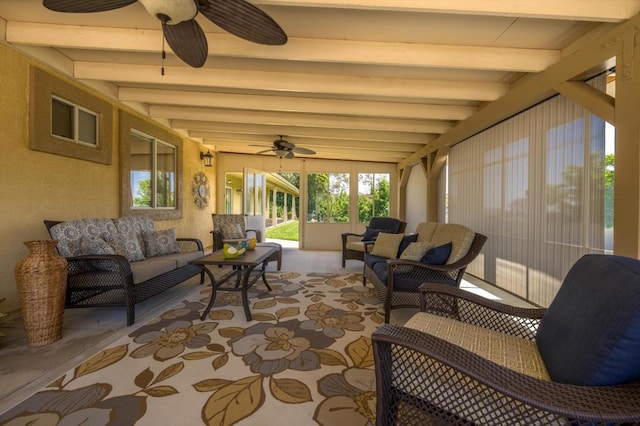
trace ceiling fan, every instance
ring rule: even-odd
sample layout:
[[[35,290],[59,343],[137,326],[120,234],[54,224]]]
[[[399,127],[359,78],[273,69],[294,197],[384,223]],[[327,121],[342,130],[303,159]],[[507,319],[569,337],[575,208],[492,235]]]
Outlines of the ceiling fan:
[[[288,141],[284,140],[282,134],[278,137],[280,138],[273,141],[273,145],[271,148],[261,151],[260,151],[255,154],[261,154],[270,152],[274,152],[277,157],[281,158],[285,158],[290,159],[294,157],[294,153],[305,154],[310,155],[315,154],[315,151],[305,148],[297,147],[292,143]],[[253,146],[264,146],[262,145],[250,145]]]
[[[287,35],[273,19],[259,8],[244,0],[76,0],[43,0],[43,5],[52,11],[74,13],[86,13],[108,11],[124,7],[139,1],[147,11],[161,21],[164,38],[179,58],[192,67],[203,67],[208,55],[208,44],[204,32],[195,19],[196,15],[200,13],[217,25],[228,32],[246,40],[265,45],[284,45],[287,41]]]

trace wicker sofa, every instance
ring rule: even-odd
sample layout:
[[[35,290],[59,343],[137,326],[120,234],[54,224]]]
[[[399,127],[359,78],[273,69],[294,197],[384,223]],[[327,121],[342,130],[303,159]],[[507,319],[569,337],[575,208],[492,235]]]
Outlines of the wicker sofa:
[[[52,238],[58,241],[57,250],[68,262],[68,273],[65,308],[74,308],[114,306],[126,306],[127,326],[135,322],[135,305],[172,287],[196,275],[200,275],[200,282],[204,283],[204,274],[200,268],[187,262],[204,255],[203,246],[200,240],[192,238],[176,238],[174,229],[156,231],[152,220],[142,216],[130,216],[116,219],[98,218],[88,218],[65,222],[46,220],[44,222]]]
[[[385,239],[395,239],[398,245],[382,256],[376,251],[380,238],[374,243],[367,243],[364,258],[363,285],[369,280],[376,289],[380,298],[385,303],[385,322],[389,322],[391,310],[396,308],[419,307],[419,286],[426,282],[447,284],[457,287],[459,286],[467,266],[478,256],[487,239],[485,235],[478,233],[463,225],[446,223],[425,222],[418,225],[415,233],[403,237],[384,235]],[[426,250],[417,259],[403,258],[405,250],[413,243],[420,245]]]

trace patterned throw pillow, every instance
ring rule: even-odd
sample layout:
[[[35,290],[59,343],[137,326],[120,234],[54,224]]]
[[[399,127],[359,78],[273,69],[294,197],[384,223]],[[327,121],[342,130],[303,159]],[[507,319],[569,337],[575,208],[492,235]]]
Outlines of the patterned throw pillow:
[[[372,255],[394,259],[396,258],[399,246],[404,236],[403,234],[399,234],[379,233],[374,244],[374,246],[371,252]]]
[[[176,240],[176,232],[174,228],[170,229],[157,231],[145,231],[142,233],[145,245],[146,255],[150,257],[174,253],[181,252]]]
[[[244,233],[240,224],[236,223],[225,223],[221,226],[223,237],[223,239],[241,239],[245,238]]]
[[[107,243],[103,238],[99,237],[83,237],[80,242],[80,247],[83,255],[111,255],[116,254],[114,248]]]
[[[116,253],[123,256],[131,262],[145,259],[138,235],[134,230],[129,232],[118,232],[105,235],[105,240],[112,246]]]
[[[428,242],[411,242],[407,247],[400,255],[400,259],[408,260],[413,261],[420,261],[426,253],[430,250],[436,246],[432,243]],[[409,272],[413,269],[413,265],[399,265],[395,267],[395,272],[401,273],[405,273]]]

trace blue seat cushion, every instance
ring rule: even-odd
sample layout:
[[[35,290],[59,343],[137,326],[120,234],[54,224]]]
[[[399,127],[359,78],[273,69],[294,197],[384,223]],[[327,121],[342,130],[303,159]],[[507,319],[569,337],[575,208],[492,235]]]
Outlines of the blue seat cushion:
[[[394,289],[402,290],[415,291],[426,281],[425,278],[416,277],[410,273],[395,273],[393,279]],[[455,285],[455,280],[445,273],[438,271],[432,271],[429,275],[428,282]],[[386,261],[375,263],[371,268],[376,274],[380,281],[386,285],[388,277],[388,266]]]
[[[387,269],[386,258],[385,261],[376,263],[371,267],[380,281],[386,285],[387,283],[388,267]]]
[[[386,257],[378,256],[367,253],[365,253],[364,257],[364,261],[366,265],[368,265],[372,270],[374,266],[374,265],[378,263],[384,263],[386,266],[386,262],[387,258]]]
[[[610,255],[585,255],[572,266],[540,325],[536,339],[539,351],[552,380],[563,383],[588,386],[612,385],[640,380],[640,260]]]

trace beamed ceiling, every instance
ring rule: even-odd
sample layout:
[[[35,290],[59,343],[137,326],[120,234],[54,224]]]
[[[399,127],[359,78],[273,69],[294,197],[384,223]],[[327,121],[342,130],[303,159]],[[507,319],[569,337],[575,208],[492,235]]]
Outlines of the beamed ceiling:
[[[267,46],[250,43],[227,33],[200,15],[196,18],[208,38],[209,56],[203,68],[190,68],[168,50],[161,76],[163,38],[160,23],[138,2],[115,11],[87,14],[54,13],[43,7],[40,0],[0,0],[0,38],[17,48],[106,93],[216,151],[253,154],[269,147],[279,135],[299,146],[317,151],[315,158],[342,159],[408,164],[429,153],[429,145],[444,139],[444,145],[465,136],[459,125],[521,86],[523,80],[539,74],[640,11],[640,0],[494,0],[259,0],[252,1],[280,24],[290,38],[285,46]]]

